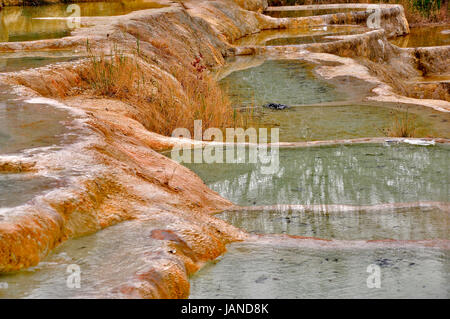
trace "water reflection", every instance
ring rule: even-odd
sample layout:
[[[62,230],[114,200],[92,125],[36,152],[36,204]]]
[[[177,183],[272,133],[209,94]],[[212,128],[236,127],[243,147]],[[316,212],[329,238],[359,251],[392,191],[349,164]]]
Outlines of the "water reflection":
[[[221,213],[216,216],[247,232],[264,234],[285,234],[329,239],[350,240],[380,240],[384,239],[409,240],[450,239],[448,228],[450,224],[450,215],[448,211],[433,207],[421,207],[417,206],[408,208],[382,207],[373,210],[361,209],[350,211],[341,211],[334,206],[331,210],[324,206],[321,211],[290,209],[279,209],[231,211]]]
[[[446,25],[434,26],[426,26],[411,28],[410,34],[390,40],[390,42],[400,47],[420,47],[437,46],[450,45],[450,25]]]
[[[427,147],[402,144],[398,145],[362,145],[279,149],[279,171],[275,174],[262,174],[268,164],[185,164],[202,178],[208,186],[224,197],[242,206],[286,204],[343,204],[366,205],[401,202],[434,201],[448,202],[450,198],[449,188],[450,178],[449,174],[450,170],[448,159],[450,154],[450,146],[431,146]]]
[[[60,19],[72,16],[73,10],[68,9],[69,4],[52,4],[41,6],[7,7],[0,9],[0,42],[4,42],[27,41],[45,39],[59,38],[70,35],[73,26],[68,24],[66,19]],[[133,11],[138,10],[165,7],[158,2],[141,0],[135,1],[107,2],[86,2],[77,4],[80,8],[80,13],[81,17],[94,16],[111,16],[127,14]]]

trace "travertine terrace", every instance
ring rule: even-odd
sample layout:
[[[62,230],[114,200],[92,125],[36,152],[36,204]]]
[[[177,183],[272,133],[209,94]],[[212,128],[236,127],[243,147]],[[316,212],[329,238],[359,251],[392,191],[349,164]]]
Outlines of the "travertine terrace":
[[[159,135],[145,128],[145,109],[139,109],[126,101],[84,94],[87,59],[81,60],[0,75],[0,82],[13,86],[16,94],[28,99],[49,99],[58,107],[68,108],[78,120],[84,138],[58,152],[23,158],[0,156],[0,172],[48,172],[59,171],[75,166],[82,173],[68,179],[66,184],[6,213],[0,221],[0,272],[10,272],[34,266],[61,243],[72,238],[92,233],[126,220],[152,220],[156,226],[147,233],[158,243],[158,249],[147,250],[149,267],[118,287],[121,297],[160,298],[186,298],[189,294],[188,276],[196,271],[205,263],[225,253],[227,243],[248,239],[250,235],[214,217],[213,213],[234,208],[233,204],[208,188],[193,172],[157,152],[181,143],[201,143],[197,141],[177,139]],[[372,84],[374,88],[368,99],[375,101],[399,102],[423,105],[444,112],[450,112],[449,82],[416,83],[413,92],[396,87],[380,74],[371,73],[367,66],[379,66],[401,81],[438,73],[450,73],[450,47],[399,48],[389,43],[387,38],[409,33],[409,28],[402,7],[397,5],[381,5],[381,27],[361,34],[342,36],[331,42],[286,46],[254,46],[236,47],[232,41],[266,29],[300,28],[310,25],[339,24],[365,25],[371,13],[367,11],[331,14],[319,17],[289,18],[272,18],[261,13],[268,7],[265,0],[240,1],[236,0],[192,1],[181,4],[168,2],[169,6],[155,10],[144,10],[117,17],[81,17],[82,27],[65,38],[24,42],[0,42],[0,52],[24,52],[64,50],[81,53],[86,51],[87,40],[95,52],[107,52],[116,45],[126,52],[134,52],[137,41],[140,49],[139,56],[133,55],[157,81],[165,81],[183,89],[170,73],[172,65],[188,65],[200,54],[209,70],[219,70],[225,63],[224,58],[236,55],[259,55],[276,58],[301,58],[319,65],[318,73],[325,78],[350,75]],[[329,143],[377,142],[376,138],[357,141],[334,141]],[[10,5],[17,2],[4,0],[1,4]],[[436,142],[449,143],[444,138]],[[345,5],[329,5],[335,8]]]

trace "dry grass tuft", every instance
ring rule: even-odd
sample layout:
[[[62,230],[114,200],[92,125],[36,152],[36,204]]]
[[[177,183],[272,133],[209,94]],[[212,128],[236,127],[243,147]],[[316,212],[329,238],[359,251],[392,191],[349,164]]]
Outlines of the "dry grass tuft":
[[[115,47],[108,56],[103,53],[96,55],[89,50],[90,59],[86,77],[87,82],[89,83],[96,94],[111,97],[124,98],[131,94],[139,93],[139,89],[142,75],[138,64],[133,61],[131,57],[127,56],[121,52]]]
[[[186,5],[185,6],[185,1],[179,0],[176,1],[186,10],[188,9]]]
[[[90,51],[89,56],[88,71],[83,76],[85,81],[89,86],[93,94],[121,99],[132,105],[136,110],[131,116],[144,125],[148,130],[165,135],[170,136],[175,128],[188,128],[193,135],[194,127],[194,120],[202,120],[202,125],[204,129],[212,127],[222,129],[229,127],[245,127],[247,122],[245,115],[234,110],[228,96],[208,73],[202,62],[202,56],[198,57],[188,65],[172,65],[169,72],[165,72],[147,63],[139,51],[139,42],[136,49],[132,54],[126,54],[115,47],[109,55],[101,54],[97,55]]]
[[[409,114],[408,110],[407,108],[406,112],[401,113],[401,115],[393,115],[393,119],[390,127],[383,130],[383,132],[386,136],[393,137],[400,137],[409,138],[416,137],[417,125],[417,119],[415,115]]]

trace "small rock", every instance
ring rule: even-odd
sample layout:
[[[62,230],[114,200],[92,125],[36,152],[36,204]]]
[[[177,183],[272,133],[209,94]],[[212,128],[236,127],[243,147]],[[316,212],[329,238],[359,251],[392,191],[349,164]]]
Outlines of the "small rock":
[[[264,107],[277,110],[281,110],[289,108],[289,106],[284,104],[274,103],[266,103],[268,104],[264,104],[263,107]]]
[[[376,260],[375,259],[375,264],[381,267],[387,267],[392,265],[393,264],[392,260],[385,258],[381,258]]]
[[[268,279],[269,278],[264,275],[263,275],[261,276],[258,278],[257,278],[255,282],[257,283],[261,283]]]

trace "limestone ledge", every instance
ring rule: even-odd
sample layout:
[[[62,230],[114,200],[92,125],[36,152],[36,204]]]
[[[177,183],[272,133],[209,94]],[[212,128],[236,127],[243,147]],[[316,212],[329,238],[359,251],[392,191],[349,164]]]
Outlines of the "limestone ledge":
[[[332,24],[354,24],[367,25],[368,18],[375,15],[373,14],[374,8],[379,9],[379,18],[380,28],[385,30],[387,37],[393,37],[403,35],[409,33],[409,25],[406,19],[403,7],[400,5],[389,5],[383,4],[370,6],[362,4],[353,6],[344,4],[335,6],[331,8],[344,8],[348,7],[359,8],[369,8],[368,10],[362,11],[356,11],[345,13],[337,13],[310,17],[288,18],[279,18],[285,20],[282,24],[289,28],[298,26]],[[317,9],[325,9],[330,8],[330,5],[318,5],[306,7],[313,7]]]

